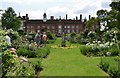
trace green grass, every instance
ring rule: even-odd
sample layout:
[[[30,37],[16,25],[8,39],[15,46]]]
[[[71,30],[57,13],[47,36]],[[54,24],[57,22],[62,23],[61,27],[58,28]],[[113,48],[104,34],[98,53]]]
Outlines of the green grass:
[[[70,49],[64,49],[56,48],[58,49],[51,48],[51,52],[47,59],[44,59],[43,62],[43,70],[40,74],[40,76],[108,76],[108,74],[107,74],[98,67],[97,65],[99,65],[100,59],[100,57],[87,57],[81,54],[80,51],[78,47]],[[59,39],[55,41],[57,42],[54,44],[53,45],[57,44],[60,45],[61,40]],[[77,46],[79,45],[75,44],[73,45],[77,45]],[[67,44],[69,44],[68,41]]]

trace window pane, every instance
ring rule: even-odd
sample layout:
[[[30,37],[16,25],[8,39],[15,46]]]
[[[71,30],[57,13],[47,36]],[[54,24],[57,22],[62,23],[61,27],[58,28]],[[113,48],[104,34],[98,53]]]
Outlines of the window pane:
[[[62,28],[62,26],[59,26],[59,28]]]
[[[53,29],[56,27],[52,26],[52,30]]]
[[[78,30],[76,30],[76,33],[78,33]]]
[[[78,26],[75,27],[78,28]]]
[[[61,33],[63,31],[59,30],[58,33]]]
[[[68,33],[70,33],[70,30],[68,30]]]
[[[74,28],[74,26],[71,27]]]
[[[74,30],[71,31],[74,32]]]
[[[29,28],[29,26],[26,27]]]
[[[40,26],[37,27],[40,28]]]
[[[67,26],[63,27],[66,28],[66,27]]]
[[[70,26],[67,27],[70,28]]]

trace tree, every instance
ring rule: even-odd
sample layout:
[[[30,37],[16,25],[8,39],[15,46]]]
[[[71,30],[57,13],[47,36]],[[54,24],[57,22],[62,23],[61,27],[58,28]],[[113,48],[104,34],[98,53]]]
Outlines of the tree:
[[[108,12],[109,11],[105,10],[101,9],[103,10],[98,10],[97,12],[97,16],[100,23],[101,28],[105,28],[102,30],[106,30],[107,28],[108,16]]]
[[[107,17],[108,13],[108,12],[109,11],[105,10],[101,9],[103,10],[98,10],[97,13],[98,18],[102,21],[104,22],[106,17]]]
[[[108,17],[107,21],[108,19],[107,23],[107,27],[110,29],[114,28],[115,27],[119,28],[118,27],[118,23],[117,19],[118,11],[117,11],[113,9],[109,11],[108,16]]]
[[[99,29],[99,22],[97,18],[93,17],[91,17],[91,19],[87,21],[86,26],[89,30],[90,29],[94,30]]]
[[[112,2],[110,5],[110,8],[111,6],[112,10],[114,10],[118,13],[116,14],[117,16],[116,15],[117,19],[116,17],[117,24],[117,28],[119,28],[120,30],[120,25],[119,27],[120,23],[120,1],[116,2]]]
[[[112,2],[110,5],[111,8],[114,9],[118,10],[120,13],[120,1],[118,2]]]
[[[17,16],[13,8],[12,7],[8,7],[6,11],[5,9],[5,13],[2,14],[2,26],[4,30],[5,28],[8,29],[18,30],[19,29],[21,25],[21,21],[20,20]]]

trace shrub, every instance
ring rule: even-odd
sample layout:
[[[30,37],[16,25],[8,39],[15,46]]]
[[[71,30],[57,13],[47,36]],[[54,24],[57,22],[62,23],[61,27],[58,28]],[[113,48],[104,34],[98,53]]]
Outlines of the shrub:
[[[110,53],[111,51],[111,55],[118,55],[119,54],[119,50],[118,50],[117,46],[112,46],[109,50]]]
[[[26,49],[28,48],[20,47],[20,48],[16,50],[18,51],[16,51],[19,57],[20,56],[28,56],[30,52],[28,52],[30,51]]]
[[[35,52],[36,56],[39,58],[46,58],[50,52],[50,49],[47,47],[43,47],[45,48],[38,48]]]
[[[115,59],[111,57],[107,57],[103,59],[102,57],[101,61],[99,65],[101,69],[102,69],[107,73],[113,78],[120,78],[120,71],[118,67],[119,63],[118,64],[119,58],[115,58]],[[116,62],[116,60],[117,60],[117,61]]]
[[[100,64],[100,68],[102,69],[106,72],[107,72],[109,67],[109,63],[101,61]]]
[[[69,41],[72,43],[76,43],[77,40],[76,39],[77,36],[76,33],[71,33],[70,36]]]
[[[42,57],[41,48],[37,48],[35,51],[35,53],[36,57],[41,58]]]
[[[57,37],[61,37],[61,34],[59,33],[55,35]]]
[[[15,61],[16,65],[14,66],[15,67],[11,69],[7,74],[7,76],[19,76],[23,77],[28,76],[35,76],[35,71],[33,66],[30,62],[20,63],[19,59],[16,59],[16,63]]]
[[[49,40],[48,39],[47,44],[50,44],[55,42],[55,40]]]
[[[120,78],[120,70],[116,69],[111,67],[110,69],[109,67],[109,72],[107,72],[111,75],[109,76],[112,76],[112,78]]]
[[[48,39],[51,39],[49,40],[54,39],[53,34],[49,31],[45,34],[47,34]]]
[[[92,38],[96,38],[96,33],[94,31],[90,31],[88,34],[88,37]]]
[[[30,63],[35,71],[35,74],[36,78],[39,78],[39,74],[43,69],[42,63],[42,59],[36,59],[32,61],[31,59]]]
[[[80,52],[84,55],[90,54],[89,53],[89,52],[91,48],[91,47],[83,45],[81,45],[80,48]]]
[[[30,43],[34,41],[35,35],[36,34],[32,32],[26,35],[28,40]]]
[[[2,77],[4,77],[15,65],[15,61],[13,56],[9,50],[4,50],[6,51],[2,52]]]
[[[19,39],[19,35],[17,31],[12,31],[14,30],[10,29],[6,31],[6,34],[9,34],[12,41],[17,39],[18,37]]]
[[[70,36],[72,37],[76,37],[77,36],[76,33],[71,33]]]
[[[22,30],[18,30],[18,32],[20,36],[25,35],[25,32]]]
[[[33,58],[36,57],[35,52],[36,51],[32,48],[27,47],[29,46],[25,46],[18,48],[16,52],[17,52],[18,56],[25,56],[29,58]]]
[[[85,44],[89,42],[88,38],[86,37],[85,36],[84,32],[81,32],[79,36],[76,38],[77,42],[81,44]]]
[[[31,65],[32,64],[35,71],[39,71],[42,70],[42,66],[43,68],[42,64],[42,60],[37,60],[37,61],[33,63],[31,61]]]

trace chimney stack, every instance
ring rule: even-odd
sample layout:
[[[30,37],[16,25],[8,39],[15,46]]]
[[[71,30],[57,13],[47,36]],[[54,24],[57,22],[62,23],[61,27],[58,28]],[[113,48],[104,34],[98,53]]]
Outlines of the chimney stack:
[[[59,20],[61,20],[61,16],[59,16]]]
[[[80,14],[80,21],[82,21],[82,14]]]
[[[89,15],[89,21],[91,19],[91,15]]]
[[[50,16],[50,19],[53,20],[54,20],[54,16]]]
[[[76,20],[78,20],[78,17],[76,15]]]
[[[20,13],[19,11],[19,15],[20,17]]]
[[[29,18],[27,13],[26,16],[27,21]]]
[[[67,21],[67,17],[68,17],[66,13],[66,19]]]

